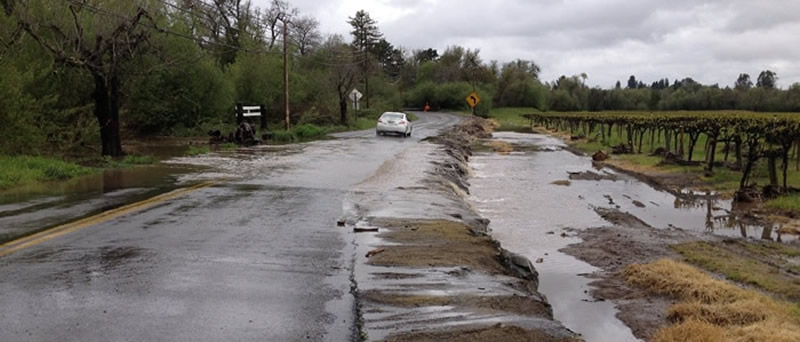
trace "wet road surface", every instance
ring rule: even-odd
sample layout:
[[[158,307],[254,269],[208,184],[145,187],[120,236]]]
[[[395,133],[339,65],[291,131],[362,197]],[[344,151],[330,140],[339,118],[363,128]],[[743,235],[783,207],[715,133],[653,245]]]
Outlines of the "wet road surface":
[[[460,121],[459,116],[421,112],[412,138],[376,137],[374,130],[336,135],[340,139],[283,147],[259,147],[228,154],[183,159],[176,162],[210,166],[209,172],[182,176],[182,183],[206,179],[226,179],[217,185],[53,239],[0,258],[0,341],[60,341],[155,340],[188,341],[250,340],[281,341],[300,340],[323,341],[355,340],[355,308],[350,291],[353,262],[352,237],[335,225],[343,213],[343,200],[351,187],[375,175],[384,162],[414,146],[421,139]]]

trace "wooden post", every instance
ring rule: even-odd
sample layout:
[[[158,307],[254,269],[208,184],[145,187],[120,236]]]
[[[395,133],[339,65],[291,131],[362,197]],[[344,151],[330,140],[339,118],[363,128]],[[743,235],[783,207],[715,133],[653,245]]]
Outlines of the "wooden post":
[[[289,75],[288,52],[288,19],[284,14],[283,23],[283,48],[284,70],[284,102],[285,116],[284,120],[285,126],[285,130],[290,130],[290,111],[289,102],[290,104],[289,95]]]
[[[265,131],[267,128],[267,117],[266,106],[261,104],[260,109],[260,115],[261,113],[260,120],[260,129]]]
[[[779,184],[777,173],[777,158],[776,151],[768,151],[768,171],[770,183],[771,186],[777,187]]]
[[[242,123],[244,120],[244,113],[243,104],[241,103],[237,103],[236,107],[237,121],[237,126],[242,124]]]

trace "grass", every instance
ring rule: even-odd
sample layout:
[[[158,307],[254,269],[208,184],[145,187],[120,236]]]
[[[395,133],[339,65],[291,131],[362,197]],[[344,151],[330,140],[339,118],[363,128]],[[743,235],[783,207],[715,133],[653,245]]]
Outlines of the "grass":
[[[288,130],[277,131],[273,132],[273,141],[277,142],[286,143],[300,142],[307,141],[323,137],[333,130],[332,129],[310,124],[304,124],[295,126]]]
[[[207,145],[203,145],[201,146],[189,146],[189,148],[186,153],[187,156],[196,156],[209,153],[211,148]]]
[[[212,147],[208,145],[189,146],[189,147],[186,153],[187,156],[196,156],[209,153],[213,151],[232,151],[237,149],[239,147],[234,143],[224,143],[220,144],[212,149]]]
[[[788,263],[785,258],[796,256],[800,253],[800,248],[786,246],[775,246],[778,244],[758,243],[750,243],[744,242],[729,246],[706,242],[692,242],[671,247],[685,257],[687,261],[708,270],[725,275],[728,279],[757,287],[793,300],[800,300],[800,277],[793,277],[784,273],[781,269],[790,269],[796,272],[800,271],[800,267]]]
[[[800,193],[793,193],[788,195],[782,196],[775,199],[770,200],[766,202],[766,206],[770,208],[781,210],[789,211],[800,212]]]
[[[46,157],[24,156],[4,156],[0,155],[0,190],[5,190],[21,186],[28,185],[40,182],[55,181],[61,181],[95,172],[95,169],[84,167],[74,163],[68,162],[58,159]]]
[[[743,289],[726,281],[715,279],[692,266],[668,259],[664,259],[648,264],[632,264],[625,269],[622,274],[629,284],[643,288],[652,293],[676,298],[680,301],[669,308],[668,317],[674,324],[659,330],[651,340],[657,342],[700,341],[800,341],[800,318],[797,305],[777,300],[756,291]]]
[[[537,112],[541,112],[537,109],[533,108],[496,108],[491,110],[489,117],[497,120],[500,124],[500,130],[517,130],[521,128],[530,128],[530,121],[522,117],[522,115]]]
[[[139,155],[131,154],[119,159],[114,159],[107,156],[103,158],[104,167],[112,168],[131,167],[129,166],[148,165],[153,164],[157,162],[157,159],[151,156]]]

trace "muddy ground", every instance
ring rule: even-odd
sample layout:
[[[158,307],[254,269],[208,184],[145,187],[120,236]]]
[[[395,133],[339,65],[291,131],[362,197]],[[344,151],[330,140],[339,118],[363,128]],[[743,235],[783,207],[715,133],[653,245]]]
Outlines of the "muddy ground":
[[[657,329],[667,324],[666,315],[668,307],[674,303],[672,299],[661,296],[654,296],[640,289],[631,287],[619,275],[624,268],[633,263],[647,263],[663,258],[680,258],[679,254],[674,251],[668,246],[700,240],[715,239],[711,236],[677,229],[657,229],[649,226],[634,216],[614,210],[598,209],[598,213],[613,226],[609,226],[580,231],[578,235],[583,241],[560,250],[603,270],[587,276],[596,280],[592,282],[593,289],[590,294],[598,300],[614,301],[620,311],[617,317],[631,328],[636,337],[647,340],[654,334]]]
[[[599,301],[613,301],[619,310],[617,317],[632,329],[635,336],[644,340],[650,340],[657,330],[672,323],[667,318],[668,308],[676,302],[672,298],[653,295],[641,289],[630,286],[621,275],[626,266],[636,263],[647,263],[666,258],[680,260],[699,266],[717,277],[726,278],[726,266],[717,260],[687,257],[677,251],[695,248],[697,244],[727,253],[741,263],[752,263],[756,268],[773,269],[771,277],[780,278],[786,287],[777,286],[778,290],[764,289],[761,282],[738,281],[739,285],[771,294],[778,298],[796,302],[798,296],[792,295],[796,288],[790,285],[800,283],[796,256],[800,251],[800,245],[796,240],[784,245],[772,242],[767,233],[766,241],[738,238],[729,238],[674,228],[658,229],[650,226],[631,214],[614,210],[597,208],[596,212],[608,222],[609,226],[578,231],[577,235],[583,241],[560,250],[602,270],[585,276],[593,279],[591,295]],[[694,197],[687,190],[707,187],[709,185],[695,175],[660,172],[656,170],[638,170],[610,161],[594,163],[598,168],[607,167],[632,176],[656,188],[671,192],[679,197]],[[768,213],[748,207],[732,214],[756,220],[765,224]],[[603,178],[593,174],[571,175],[570,179],[599,180]],[[698,264],[698,259],[718,267],[710,267],[706,264]],[[734,265],[737,271],[746,273],[746,269]],[[571,149],[574,154],[586,155],[579,151]],[[771,253],[776,249],[782,253]]]

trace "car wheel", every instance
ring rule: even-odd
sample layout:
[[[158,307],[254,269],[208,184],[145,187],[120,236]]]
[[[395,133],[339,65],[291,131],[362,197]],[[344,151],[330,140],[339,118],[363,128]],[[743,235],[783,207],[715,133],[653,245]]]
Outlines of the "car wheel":
[[[378,136],[382,135],[380,131],[376,131],[376,135]]]

